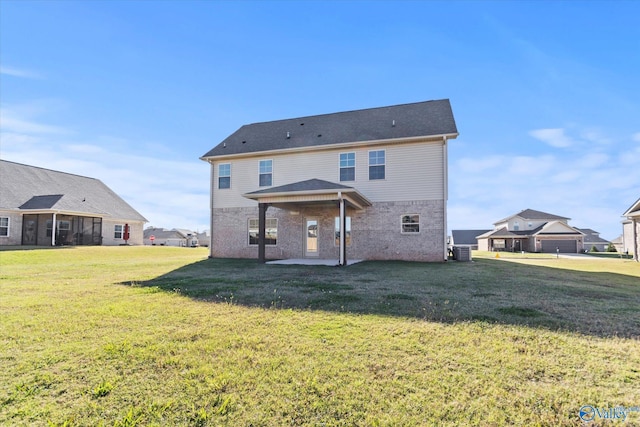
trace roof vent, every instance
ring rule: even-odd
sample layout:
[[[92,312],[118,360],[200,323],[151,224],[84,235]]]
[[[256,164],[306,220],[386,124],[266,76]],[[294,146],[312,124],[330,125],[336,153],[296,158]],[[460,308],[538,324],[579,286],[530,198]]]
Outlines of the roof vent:
[[[304,126],[304,123],[300,123],[300,126]]]
[[[286,137],[288,139],[290,139],[290,132],[287,132]]]
[[[395,127],[396,123],[395,124],[395,120],[392,120],[392,127]]]
[[[242,144],[245,144],[246,142],[246,140],[244,140],[243,139]]]
[[[223,148],[226,148],[226,142],[223,143]]]
[[[319,137],[320,137],[323,135],[321,134],[316,135]]]

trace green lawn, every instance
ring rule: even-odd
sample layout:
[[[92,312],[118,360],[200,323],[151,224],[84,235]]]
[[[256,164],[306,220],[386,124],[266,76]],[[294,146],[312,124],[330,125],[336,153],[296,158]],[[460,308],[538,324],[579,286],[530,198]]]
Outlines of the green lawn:
[[[442,263],[366,262],[345,268],[259,265],[255,260],[209,260],[205,249],[153,247],[81,247],[60,249],[0,251],[0,425],[84,426],[263,425],[360,425],[364,426],[431,425],[582,425],[578,411],[584,404],[601,408],[640,407],[640,264],[621,259],[566,260],[532,255],[497,259],[494,254],[475,254],[474,263]],[[640,425],[640,412],[629,412],[625,425]]]

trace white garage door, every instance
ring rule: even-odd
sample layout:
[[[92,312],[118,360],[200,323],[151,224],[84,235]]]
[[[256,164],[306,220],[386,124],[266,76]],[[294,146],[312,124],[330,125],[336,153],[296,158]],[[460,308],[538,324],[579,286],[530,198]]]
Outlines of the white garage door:
[[[556,253],[556,248],[559,248],[560,253],[577,253],[577,242],[574,240],[542,240],[542,252],[547,253]]]

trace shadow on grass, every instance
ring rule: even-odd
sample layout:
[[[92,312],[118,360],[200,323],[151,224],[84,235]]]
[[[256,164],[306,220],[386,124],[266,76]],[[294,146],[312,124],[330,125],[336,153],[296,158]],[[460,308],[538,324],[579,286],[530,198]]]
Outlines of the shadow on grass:
[[[262,265],[253,260],[221,259],[207,259],[178,269],[149,281],[122,283],[131,286],[153,287],[199,300],[265,308],[315,310],[396,316],[443,322],[480,321],[569,331],[598,336],[617,336],[640,339],[640,286],[637,278],[620,274],[585,272],[480,259],[470,263],[420,263],[385,261],[364,262],[346,268],[292,265]]]

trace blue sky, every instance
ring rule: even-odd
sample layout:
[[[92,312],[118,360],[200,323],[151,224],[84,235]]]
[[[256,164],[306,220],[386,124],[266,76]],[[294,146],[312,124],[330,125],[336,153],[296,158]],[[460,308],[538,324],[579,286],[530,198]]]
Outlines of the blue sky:
[[[593,228],[610,240],[621,234],[621,215],[640,195],[640,1],[449,1],[279,1],[60,1],[0,0],[0,158],[99,178],[148,218],[153,227],[208,229],[209,168],[198,158],[243,124],[303,116],[445,98],[450,98],[460,135],[449,147],[449,228],[491,228],[494,221],[529,208],[569,217],[573,226]]]

